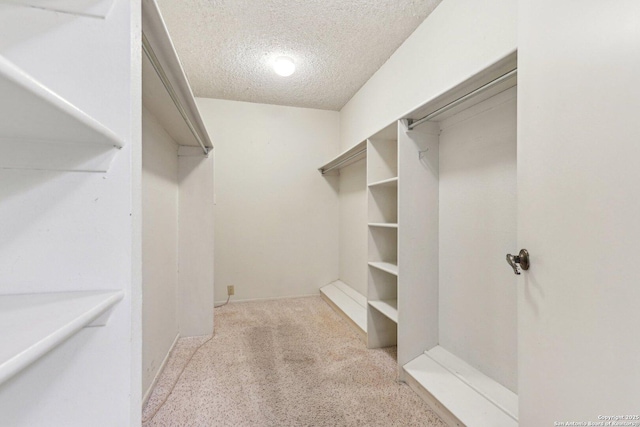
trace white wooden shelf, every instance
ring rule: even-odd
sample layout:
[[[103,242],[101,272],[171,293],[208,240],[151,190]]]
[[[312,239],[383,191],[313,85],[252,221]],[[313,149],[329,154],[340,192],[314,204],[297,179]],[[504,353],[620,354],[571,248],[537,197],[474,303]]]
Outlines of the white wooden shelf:
[[[372,300],[367,303],[371,306],[397,324],[398,320],[397,300],[386,300],[374,301]]]
[[[347,166],[365,158],[366,158],[367,145],[365,140],[364,142],[359,143],[334,158],[318,169],[323,175],[328,174],[332,171],[336,171],[343,167]]]
[[[429,403],[436,407],[441,406],[466,426],[473,427],[518,427],[518,399],[517,395],[441,347],[437,346],[405,365],[404,370],[419,387],[427,392],[426,395],[435,400]],[[416,386],[409,380],[411,387]]]
[[[156,0],[142,0],[142,11],[143,50],[142,61],[142,94],[143,104],[160,122],[173,139],[181,146],[187,146],[200,147],[208,152],[213,149],[213,145],[196,103],[192,90],[173,44]]]
[[[392,178],[391,178],[375,182],[368,185],[368,187],[390,187],[397,186],[398,182],[398,177],[394,177]]]
[[[395,264],[387,262],[369,262],[368,264],[373,267],[386,272],[393,275],[398,276],[398,266]]]
[[[369,223],[368,226],[371,227],[390,228],[398,229],[398,224],[396,223]]]
[[[106,18],[113,4],[113,0],[9,0],[0,0],[2,2],[37,8],[52,11],[68,13],[81,16],[85,16],[97,18]]]
[[[349,320],[358,328],[361,334],[366,334],[367,330],[367,319],[366,306],[367,302],[365,297],[343,282],[339,280],[327,285],[320,289],[321,294],[330,304],[336,308]]]
[[[34,79],[14,64],[0,56],[0,118],[0,168],[52,169],[57,170],[86,170],[97,171],[106,170],[114,152],[124,146],[124,140],[104,125]]]
[[[87,291],[37,294],[11,295],[0,296],[0,364],[0,384],[19,372],[86,326],[98,326],[106,324],[106,319],[100,317],[111,307],[123,298],[124,291],[97,292]]]

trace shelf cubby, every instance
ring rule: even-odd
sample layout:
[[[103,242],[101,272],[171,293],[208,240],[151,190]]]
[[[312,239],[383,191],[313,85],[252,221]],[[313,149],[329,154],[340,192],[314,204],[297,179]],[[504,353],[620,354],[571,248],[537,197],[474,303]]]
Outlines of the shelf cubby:
[[[396,179],[398,175],[397,158],[397,140],[393,139],[369,139],[367,144],[368,160],[368,182],[369,184]]]
[[[397,186],[377,186],[373,187],[369,187],[368,196],[368,219],[369,223],[398,223],[398,218],[397,197],[398,191]]]

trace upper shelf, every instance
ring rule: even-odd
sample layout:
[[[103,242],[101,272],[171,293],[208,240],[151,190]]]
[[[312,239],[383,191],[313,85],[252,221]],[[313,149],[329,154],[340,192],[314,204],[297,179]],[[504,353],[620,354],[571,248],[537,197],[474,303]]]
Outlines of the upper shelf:
[[[124,297],[123,291],[102,292],[86,292],[73,292],[0,296],[0,352],[0,384],[31,364],[81,329],[91,324]]]
[[[142,85],[143,105],[148,110],[162,123],[166,131],[179,145],[188,146],[199,146],[206,152],[212,149],[213,145],[199,111],[192,91],[157,4],[155,0],[142,0],[143,55],[142,72]]]
[[[0,158],[0,168],[22,168],[68,170],[106,170],[110,158],[107,154],[124,145],[124,140],[102,124],[34,79],[8,60],[0,55],[0,118],[0,143],[2,154]]]
[[[15,4],[47,10],[58,12],[70,13],[70,14],[100,18],[106,18],[113,4],[113,0],[0,0],[2,2]]]
[[[318,169],[323,175],[328,174],[328,172],[342,168],[354,163],[366,157],[367,143],[364,141],[357,144],[336,157]]]

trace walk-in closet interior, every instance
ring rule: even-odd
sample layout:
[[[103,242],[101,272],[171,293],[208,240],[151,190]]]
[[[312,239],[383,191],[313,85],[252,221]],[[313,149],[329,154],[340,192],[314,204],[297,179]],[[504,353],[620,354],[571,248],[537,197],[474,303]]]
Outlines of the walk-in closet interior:
[[[640,5],[636,1],[452,0],[355,2],[343,0],[321,2],[170,0],[0,0],[0,426],[321,425],[408,425],[494,427],[581,425],[639,425],[637,310],[640,278],[631,261],[640,233],[637,188],[640,131],[634,117],[640,97]]]

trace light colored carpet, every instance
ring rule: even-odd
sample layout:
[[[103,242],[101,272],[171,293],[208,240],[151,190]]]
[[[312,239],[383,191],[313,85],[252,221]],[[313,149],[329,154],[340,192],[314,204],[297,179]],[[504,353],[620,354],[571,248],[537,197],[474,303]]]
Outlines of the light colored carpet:
[[[256,426],[264,427],[303,426],[446,426],[409,387],[396,381],[395,348],[368,350],[349,325],[319,297],[312,297],[231,304],[216,310],[214,338],[195,355],[163,407],[146,426]],[[143,413],[143,419],[147,418],[166,396],[185,362],[205,337],[180,339]]]

